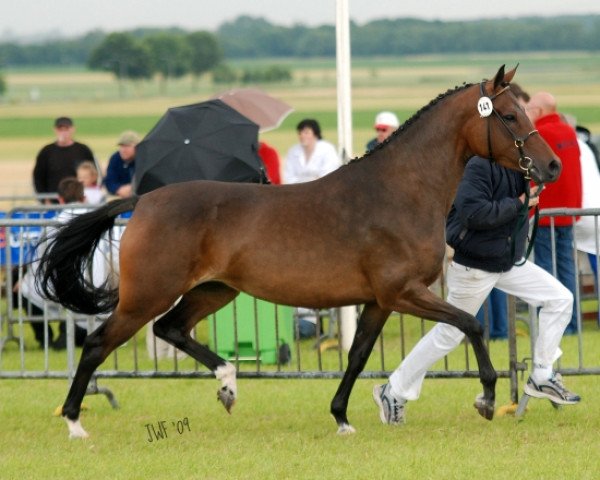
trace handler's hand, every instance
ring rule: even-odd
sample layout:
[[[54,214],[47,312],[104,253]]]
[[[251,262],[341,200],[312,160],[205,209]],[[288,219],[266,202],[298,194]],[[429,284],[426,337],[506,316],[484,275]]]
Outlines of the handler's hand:
[[[539,187],[538,185],[535,185],[530,188],[530,195],[528,205],[529,208],[533,207],[539,204],[539,197],[537,194]],[[525,198],[526,196],[524,192],[520,197],[519,195],[519,200],[523,203],[525,202]]]

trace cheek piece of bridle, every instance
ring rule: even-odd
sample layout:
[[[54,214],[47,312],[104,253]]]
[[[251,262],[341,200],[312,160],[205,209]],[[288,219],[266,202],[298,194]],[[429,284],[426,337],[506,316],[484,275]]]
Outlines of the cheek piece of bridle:
[[[506,122],[493,106],[492,102],[495,98],[509,89],[509,85],[506,86],[496,94],[490,97],[485,96],[485,80],[480,83],[480,104],[485,97],[490,100],[482,102],[484,106],[478,105],[482,117],[487,117],[487,139],[489,155],[489,160],[494,161],[492,152],[490,118],[493,113],[504,126],[514,141],[515,146],[518,150],[519,154],[519,166],[525,173],[524,175],[526,180],[525,197],[522,211],[521,211],[512,236],[511,247],[511,257],[514,258],[515,248],[515,243],[518,233],[525,225],[528,221],[529,200],[530,196],[529,181],[531,178],[531,169],[533,165],[531,158],[526,156],[523,148],[526,141],[530,136],[540,133],[536,130],[532,130],[525,137],[521,138],[514,134]],[[537,231],[537,227],[539,218],[539,206],[536,205],[534,214],[533,225],[526,252],[522,260],[515,263],[516,266],[523,265],[531,253]],[[539,184],[539,188],[535,195],[539,195],[543,188],[543,184]]]
[[[485,97],[489,98],[488,106],[492,111],[486,115],[482,114],[482,117],[487,116],[487,139],[489,155],[489,160],[494,161],[491,140],[491,133],[490,118],[493,113],[496,116],[509,133],[509,135],[513,138],[515,146],[518,150],[519,154],[519,159],[518,163],[520,168],[525,172],[525,178],[529,181],[531,178],[531,169],[533,165],[533,161],[530,157],[526,156],[523,148],[526,141],[534,134],[538,134],[538,130],[533,130],[524,137],[519,137],[514,133],[506,122],[493,106],[493,100],[500,95],[509,89],[509,84],[497,93],[489,97],[485,93],[485,86],[486,80],[483,80],[480,84],[480,101]]]

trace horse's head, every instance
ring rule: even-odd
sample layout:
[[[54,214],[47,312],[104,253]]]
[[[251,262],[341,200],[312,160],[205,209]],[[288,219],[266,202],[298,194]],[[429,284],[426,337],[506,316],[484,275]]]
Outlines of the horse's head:
[[[515,95],[510,90],[510,83],[516,71],[516,67],[505,74],[504,64],[498,71],[493,80],[484,81],[470,89],[477,94],[477,101],[473,102],[472,110],[473,114],[467,122],[469,148],[472,153],[495,161],[503,166],[530,174],[536,182],[552,182],[558,178],[562,166],[559,159],[535,129]]]

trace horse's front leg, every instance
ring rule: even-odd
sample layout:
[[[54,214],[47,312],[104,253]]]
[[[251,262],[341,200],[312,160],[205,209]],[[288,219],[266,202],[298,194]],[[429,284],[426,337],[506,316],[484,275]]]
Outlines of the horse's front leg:
[[[347,368],[340,384],[332,401],[330,410],[338,425],[338,434],[345,434],[354,433],[355,429],[349,423],[347,417],[347,407],[350,395],[356,379],[364,367],[369,357],[375,342],[385,323],[391,312],[382,309],[375,303],[366,304],[360,317],[354,339],[348,355],[349,361]]]

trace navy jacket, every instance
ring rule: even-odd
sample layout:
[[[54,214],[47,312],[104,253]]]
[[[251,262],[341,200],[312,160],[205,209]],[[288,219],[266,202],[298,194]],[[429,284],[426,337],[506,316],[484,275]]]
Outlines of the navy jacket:
[[[132,183],[133,176],[135,171],[135,160],[129,162],[125,162],[117,150],[110,158],[103,184],[111,194],[116,194],[117,191],[121,186]]]
[[[523,174],[503,167],[484,158],[474,157],[468,161],[462,180],[459,185],[453,205],[447,219],[446,230],[447,243],[455,250],[454,261],[462,265],[492,272],[500,272],[507,271],[523,257],[528,229],[527,221],[517,235],[514,247],[512,247],[512,238],[520,218],[526,214],[518,197],[525,192],[527,184]]]

